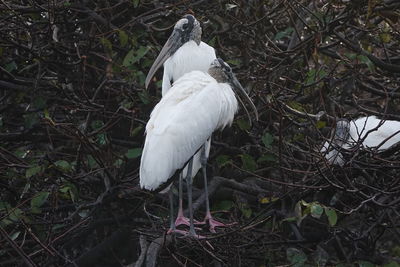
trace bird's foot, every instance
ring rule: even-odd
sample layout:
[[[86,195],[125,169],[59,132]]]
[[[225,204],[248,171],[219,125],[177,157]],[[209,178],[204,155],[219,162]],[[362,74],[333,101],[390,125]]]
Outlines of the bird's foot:
[[[188,231],[176,229],[169,228],[167,232],[167,234],[180,234],[184,236],[186,236],[190,233]]]
[[[225,224],[214,219],[210,213],[208,213],[205,218],[204,221],[205,224],[207,221],[210,227],[210,229],[209,227],[211,233],[216,233],[215,228],[218,227],[228,227],[233,225],[237,223],[235,222],[227,224]]]
[[[178,215],[175,221],[175,225],[176,227],[183,224],[183,225],[190,226],[190,222],[189,218],[185,217],[183,214],[179,213],[178,214]],[[200,222],[196,220],[193,221],[194,225],[202,225],[206,223],[204,222]]]
[[[207,237],[200,235],[198,235],[194,230],[190,230],[188,233],[188,236],[195,239],[204,239]]]
[[[167,232],[168,236],[170,234],[178,234],[183,236],[181,237],[188,237],[196,239],[204,239],[207,237],[200,235],[199,235],[194,231],[189,231],[176,229],[172,229],[170,228]]]

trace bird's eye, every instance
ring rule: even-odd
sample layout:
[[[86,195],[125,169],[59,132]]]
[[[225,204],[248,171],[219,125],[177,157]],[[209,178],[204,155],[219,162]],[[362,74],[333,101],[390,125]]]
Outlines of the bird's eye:
[[[186,23],[185,25],[184,23],[182,27],[184,31],[185,30],[188,28],[188,24]]]

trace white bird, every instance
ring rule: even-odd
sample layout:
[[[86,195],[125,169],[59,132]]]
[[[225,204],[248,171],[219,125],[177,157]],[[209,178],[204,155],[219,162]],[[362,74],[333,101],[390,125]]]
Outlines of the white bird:
[[[207,72],[211,64],[216,58],[216,56],[214,48],[201,41],[202,30],[200,24],[193,15],[186,15],[175,24],[174,29],[149,71],[145,83],[147,89],[151,80],[159,68],[163,65],[164,69],[162,88],[162,96],[165,96],[168,91],[171,87],[171,84],[187,73],[196,70]],[[200,169],[207,161],[209,155],[211,143],[211,135],[205,143],[204,147],[195,154],[192,165],[192,178],[197,174]],[[177,225],[184,224],[189,225],[188,219],[183,215],[182,192],[182,177],[187,177],[188,168],[186,165],[179,179],[179,209],[175,224]],[[210,221],[211,231],[214,231],[214,226],[224,226],[211,218],[210,214],[209,201],[207,196],[206,203],[206,216],[205,221]],[[205,186],[207,192],[207,179],[205,173],[203,173]]]
[[[140,172],[140,186],[145,189],[155,191],[169,185],[174,174],[188,164],[188,170],[186,174],[188,193],[190,224],[189,235],[196,236],[193,221],[192,198],[192,168],[194,155],[202,149],[201,160],[204,175],[205,175],[204,148],[206,142],[215,130],[222,129],[226,126],[231,124],[238,107],[235,92],[240,93],[251,105],[257,117],[257,110],[245,91],[237,80],[228,64],[217,58],[211,65],[207,73],[199,71],[193,71],[186,74],[176,81],[167,93],[155,107],[146,126],[146,139],[141,159]],[[172,190],[170,190],[171,210],[171,231],[175,231],[172,206]]]
[[[383,120],[373,116],[369,116],[367,117],[362,117],[351,121],[343,120],[339,120],[336,125],[336,129],[332,134],[331,140],[324,143],[321,152],[325,154],[325,158],[332,164],[342,166],[345,164],[345,160],[341,151],[345,150],[349,150],[353,148],[362,149],[376,149],[376,151],[384,150],[389,148],[400,141],[400,121],[387,120]]]

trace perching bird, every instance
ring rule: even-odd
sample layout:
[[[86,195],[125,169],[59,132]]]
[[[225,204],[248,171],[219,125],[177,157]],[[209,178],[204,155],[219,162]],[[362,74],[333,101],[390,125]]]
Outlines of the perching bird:
[[[339,120],[336,125],[336,129],[332,134],[331,141],[325,142],[321,150],[321,152],[325,154],[325,158],[332,164],[343,166],[346,163],[341,150],[348,150],[354,148],[361,148],[375,149],[378,151],[386,149],[399,142],[400,142],[400,122],[391,120],[382,120],[374,116],[369,116],[367,117],[362,117],[352,121],[344,120]]]
[[[154,191],[159,190],[169,185],[175,173],[188,164],[187,177],[190,225],[189,235],[196,236],[193,221],[192,198],[192,174],[193,156],[200,151],[203,174],[206,175],[205,154],[204,145],[215,130],[222,129],[226,126],[231,124],[238,107],[235,91],[243,97],[251,104],[257,118],[257,111],[254,105],[232,72],[231,68],[222,59],[215,59],[211,65],[207,73],[199,71],[193,71],[186,74],[176,81],[168,92],[155,107],[146,126],[146,139],[141,159],[140,172],[140,186],[145,189]],[[175,231],[172,204],[172,193],[170,189],[171,221],[171,231]]]
[[[187,73],[196,70],[207,72],[211,64],[216,58],[216,56],[214,48],[201,41],[202,30],[200,24],[194,16],[188,14],[177,22],[171,35],[163,47],[160,53],[151,67],[146,78],[145,86],[147,87],[158,69],[163,65],[164,69],[162,88],[163,97],[171,87],[171,84]],[[211,135],[204,145],[204,148],[196,153],[193,160],[192,167],[192,178],[196,175],[202,166],[201,159],[206,162],[209,154],[211,143]],[[182,176],[187,177],[187,166],[183,171],[179,181],[179,206],[178,215],[176,221],[176,225],[184,224],[189,225],[188,219],[183,215],[182,194]],[[210,221],[211,231],[214,231],[214,226],[224,226],[210,217],[206,216],[206,220]],[[209,210],[209,202],[207,197],[206,204],[206,209]],[[207,181],[205,176],[205,185],[207,188]]]

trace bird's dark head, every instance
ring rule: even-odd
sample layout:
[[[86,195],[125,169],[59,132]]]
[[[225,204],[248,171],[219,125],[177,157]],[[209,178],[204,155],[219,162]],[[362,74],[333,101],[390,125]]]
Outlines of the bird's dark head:
[[[218,58],[212,62],[208,71],[208,72],[217,82],[222,83],[230,83],[234,80],[235,80],[240,84],[233,73],[231,67],[225,62],[222,59]]]
[[[175,24],[174,31],[175,32],[176,32],[180,39],[181,44],[183,44],[191,40],[195,41],[198,45],[200,44],[202,31],[200,24],[193,15],[187,14]]]
[[[256,120],[258,120],[258,114],[257,109],[245,90],[237,79],[229,65],[221,59],[217,57],[211,64],[208,70],[209,75],[215,79],[219,83],[228,83],[235,92],[250,104],[255,114]],[[246,108],[243,103],[239,98],[240,101],[247,113],[248,113]]]
[[[201,39],[202,30],[199,23],[193,15],[186,15],[175,24],[174,29],[164,46],[161,50],[158,56],[151,67],[146,78],[145,84],[146,88],[147,88],[152,78],[156,72],[164,63],[167,59],[171,56],[181,47],[186,43],[192,40],[196,42],[197,45],[200,45]]]
[[[333,141],[336,145],[341,146],[347,142],[349,138],[350,130],[350,122],[346,119],[342,119],[337,121],[335,129],[332,135],[332,137]]]

